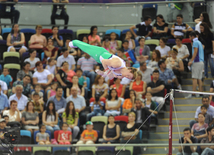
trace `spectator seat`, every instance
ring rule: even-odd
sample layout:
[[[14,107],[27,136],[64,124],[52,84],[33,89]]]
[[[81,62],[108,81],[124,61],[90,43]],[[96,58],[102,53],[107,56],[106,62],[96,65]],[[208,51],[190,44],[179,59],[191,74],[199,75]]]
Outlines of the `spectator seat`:
[[[52,34],[52,29],[42,29],[42,30],[41,34],[45,36],[47,40]]]
[[[76,35],[78,40],[82,40],[83,38],[83,36],[88,35],[89,35],[90,31],[89,29],[79,29],[76,31]]]
[[[25,37],[25,44],[27,48],[28,46],[28,41],[30,40],[31,36],[35,34],[36,33],[35,29],[31,29],[27,28],[25,29],[21,29],[20,32],[24,33]]]
[[[4,40],[0,40],[0,60],[3,60],[3,53],[8,50],[6,49],[8,48],[6,44],[6,41]]]
[[[191,43],[191,40],[188,38],[184,38],[186,39],[182,39],[182,44],[187,43]]]
[[[120,115],[121,116],[117,116],[113,117],[115,118],[115,121],[123,121],[127,123],[128,123],[128,116]]]
[[[20,150],[22,151],[17,151],[13,154],[16,155],[31,155],[31,152],[30,151],[26,151]]]
[[[121,40],[117,40],[118,46],[120,48],[122,48],[122,41]]]
[[[7,40],[7,37],[10,32],[11,32],[12,28],[3,28],[2,30],[2,34],[3,40]]]
[[[70,147],[53,147],[52,150],[54,155],[56,151],[65,151],[70,152],[71,148],[70,150]],[[57,154],[58,154],[58,153],[57,152]],[[63,153],[62,152],[62,154],[63,154]]]
[[[43,150],[39,150],[35,152],[34,155],[51,155],[51,151]]]
[[[155,50],[156,46],[159,46],[159,40],[155,39],[149,39],[151,40],[147,40],[145,41],[145,45],[146,45],[150,47],[150,51],[151,51]]]
[[[122,151],[121,152],[126,150],[131,153],[129,155],[132,155],[133,154],[133,147],[132,146],[126,146],[123,148],[123,146],[118,146],[115,148],[115,151],[117,151],[117,152],[120,151],[120,149],[122,149]],[[126,154],[122,154],[122,153],[118,155],[126,155]],[[128,154],[127,155],[128,155]]]
[[[130,151],[131,150],[121,150],[118,155],[132,155]]]
[[[44,146],[44,147],[41,146],[41,147],[33,147],[33,153],[34,155],[50,155],[49,153],[51,153],[51,147]],[[47,154],[42,154],[46,152]],[[44,151],[43,153],[42,151]],[[41,152],[41,154],[39,154]],[[46,151],[47,151],[47,152]]]
[[[119,39],[121,35],[121,30],[117,29],[110,29],[106,31],[106,35],[110,35],[112,32],[116,33],[117,37],[117,39]]]
[[[144,21],[145,16],[150,16],[153,22],[154,18],[155,20],[157,15],[157,11],[158,5],[156,4],[145,4],[143,5],[142,14],[142,21]]]
[[[55,151],[53,155],[70,155],[70,152],[66,150],[59,150]]]
[[[31,142],[31,132],[27,130],[20,130],[21,141],[20,139],[19,143],[22,144],[30,144]]]
[[[96,147],[79,147],[78,154],[78,155],[94,155],[95,153]],[[91,154],[91,153],[92,153],[93,154]]]
[[[73,39],[73,31],[68,29],[62,29],[58,31],[58,34],[63,37],[63,42],[65,46],[65,42],[67,38],[71,38],[72,41]]]
[[[19,64],[9,63],[11,64],[5,64],[3,68],[7,68],[10,69],[10,74],[13,79],[13,81],[16,81],[17,75],[18,72],[21,68]]]
[[[113,152],[111,150],[101,149],[103,150],[98,150],[96,151],[96,155],[113,155]]]
[[[95,116],[91,118],[91,122],[93,122],[94,130],[98,130],[100,133],[99,132],[99,137],[97,138],[102,138],[103,134],[103,127],[107,124],[108,118],[105,116]]]
[[[4,64],[11,63],[19,64],[20,56],[21,55],[17,52],[4,52],[3,54],[3,58]]]

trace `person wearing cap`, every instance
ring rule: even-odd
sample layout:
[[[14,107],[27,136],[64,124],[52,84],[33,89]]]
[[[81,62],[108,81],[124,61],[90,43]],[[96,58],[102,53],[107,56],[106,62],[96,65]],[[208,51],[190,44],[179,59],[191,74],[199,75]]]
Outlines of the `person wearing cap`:
[[[93,130],[93,123],[91,121],[87,121],[86,124],[86,130],[83,131],[81,135],[80,141],[77,142],[77,144],[94,144],[96,141],[98,137],[97,131],[95,130]]]
[[[6,127],[5,129],[6,125],[6,122],[4,118],[3,118],[1,119],[0,120],[0,139],[3,138],[3,135],[6,131]]]
[[[73,70],[75,69],[75,66],[76,62],[73,56],[69,54],[69,50],[68,49],[64,47],[65,48],[62,48],[63,55],[62,53],[62,55],[58,57],[57,62],[57,66],[58,70],[59,70],[63,62],[66,62],[64,61],[68,62],[69,66],[69,71],[70,69]]]
[[[181,72],[185,71],[184,70],[184,65],[182,60],[178,58],[177,59],[178,50],[175,48],[173,48],[171,52],[170,50],[170,53],[171,57],[168,57],[166,60],[166,67],[169,69],[173,70],[173,72],[176,76],[178,80],[178,81],[181,85],[182,80],[181,82]]]

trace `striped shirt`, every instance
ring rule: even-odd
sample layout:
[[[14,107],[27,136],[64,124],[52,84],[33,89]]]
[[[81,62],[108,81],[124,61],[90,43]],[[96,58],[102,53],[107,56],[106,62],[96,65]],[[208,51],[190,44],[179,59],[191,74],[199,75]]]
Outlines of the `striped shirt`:
[[[91,56],[89,59],[84,58],[86,57],[82,57],[77,61],[77,65],[80,65],[82,70],[85,71],[89,71],[94,70],[94,65],[98,64],[97,63]]]
[[[184,36],[184,32],[183,34],[182,30],[186,30],[190,28],[191,27],[187,24],[183,23],[180,25],[177,24],[179,23],[175,23],[172,27],[171,29],[174,30],[174,35],[179,36]]]

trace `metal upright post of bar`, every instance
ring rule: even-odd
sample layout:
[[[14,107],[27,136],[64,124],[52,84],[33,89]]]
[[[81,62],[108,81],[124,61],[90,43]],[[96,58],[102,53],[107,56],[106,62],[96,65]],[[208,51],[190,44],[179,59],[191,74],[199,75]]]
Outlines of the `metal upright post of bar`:
[[[172,155],[172,124],[173,126],[172,119],[173,114],[172,116],[173,112],[173,101],[174,89],[171,89],[169,97],[170,97],[170,109],[169,124],[169,151],[168,155]]]

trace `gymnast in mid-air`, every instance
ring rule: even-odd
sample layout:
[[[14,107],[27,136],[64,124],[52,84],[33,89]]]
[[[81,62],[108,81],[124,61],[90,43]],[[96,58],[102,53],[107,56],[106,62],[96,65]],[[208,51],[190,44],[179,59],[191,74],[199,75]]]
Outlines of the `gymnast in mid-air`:
[[[115,55],[111,54],[105,49],[101,47],[90,45],[86,43],[82,42],[78,40],[74,40],[70,42],[69,45],[72,48],[78,48],[87,53],[97,61],[97,62],[102,64],[104,69],[104,71],[98,70],[96,70],[96,73],[104,77],[105,79],[106,75],[110,80],[114,78],[127,79],[131,80],[135,78],[137,71],[137,69],[132,67],[127,68],[126,65],[125,61],[119,57]]]

